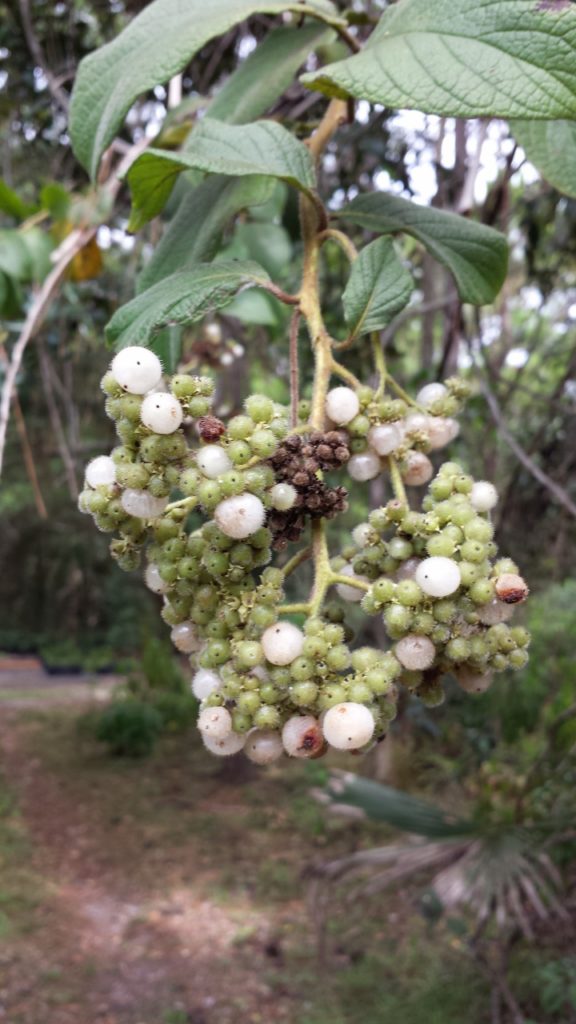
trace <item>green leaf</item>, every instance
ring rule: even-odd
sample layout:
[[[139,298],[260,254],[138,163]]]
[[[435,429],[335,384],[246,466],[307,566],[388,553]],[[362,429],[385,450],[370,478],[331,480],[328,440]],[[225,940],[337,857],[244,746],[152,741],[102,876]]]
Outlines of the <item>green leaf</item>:
[[[353,263],[349,279],[342,297],[345,317],[351,336],[378,330],[386,326],[397,313],[407,305],[414,287],[413,279],[404,267],[396,254],[392,240],[388,238],[380,238],[365,247]]]
[[[182,347],[182,328],[179,326],[170,326],[165,328],[155,335],[149,346],[152,351],[154,351],[159,358],[166,373],[170,374],[175,373],[181,357]]]
[[[13,218],[20,221],[25,219],[36,211],[38,207],[24,202],[13,189],[11,189],[3,179],[0,179],[0,212],[4,213]]]
[[[359,54],[303,76],[302,82],[329,95],[361,97],[393,108],[409,108],[446,116],[469,117],[489,116],[550,119],[576,117],[576,3],[561,0],[403,0],[386,9],[366,48]]]
[[[321,24],[313,23],[296,28],[284,27],[273,30],[227,80],[209,106],[209,117],[235,125],[251,122],[261,116],[290,85],[297,71],[316,48],[330,42],[335,34]],[[187,151],[194,146],[193,138],[189,136],[182,150]]]
[[[94,181],[102,153],[111,142],[128,111],[138,96],[181,71],[207,42],[256,13],[278,14],[288,10],[303,10],[296,0],[223,0],[159,0],[155,0],[143,9],[116,38],[81,61],[72,96],[70,112],[70,131],[74,152]],[[334,18],[334,7],[325,0],[310,0],[305,10]]]
[[[425,207],[393,195],[381,193],[370,193],[358,197],[338,214],[341,219],[357,224],[375,233],[394,234],[401,231],[411,235],[423,244],[437,260],[452,273],[462,300],[479,305],[492,302],[503,284],[507,270],[508,249],[505,237],[495,230],[463,217],[431,207]]]
[[[350,773],[343,773],[328,785],[329,793],[334,802],[347,804],[361,809],[371,819],[386,823],[403,831],[430,838],[442,839],[470,835],[475,832],[475,826],[471,821],[461,820],[435,806],[396,789]]]
[[[511,122],[511,129],[516,140],[523,149],[528,159],[549,183],[567,196],[576,197],[576,122],[567,120],[547,121],[518,121]]]
[[[266,284],[269,280],[268,275],[258,264],[238,261],[201,264],[166,278],[119,309],[106,327],[106,339],[118,349],[135,344],[146,344],[163,328],[196,322],[209,313],[227,304],[235,294],[244,288]]]
[[[132,192],[133,206],[128,231],[136,231],[162,210],[171,192],[177,177],[183,170],[196,170],[236,177],[263,175],[282,180],[309,195],[314,195],[316,182],[313,161],[307,147],[276,122],[264,120],[241,126],[233,126],[206,117],[194,131],[190,145],[186,152],[175,153],[167,150],[148,149],[131,166],[126,176]]]
[[[226,315],[235,317],[245,324],[253,324],[276,329],[285,319],[282,315],[282,310],[278,308],[281,304],[270,295],[262,291],[253,290],[243,292],[235,297],[231,304],[226,307]]]
[[[191,264],[209,261],[215,256],[223,230],[230,219],[241,210],[266,202],[272,194],[274,187],[273,179],[251,176],[246,179],[232,179],[221,176],[213,176],[186,195],[161,239],[150,260],[140,275],[137,290],[141,292],[173,273]]]

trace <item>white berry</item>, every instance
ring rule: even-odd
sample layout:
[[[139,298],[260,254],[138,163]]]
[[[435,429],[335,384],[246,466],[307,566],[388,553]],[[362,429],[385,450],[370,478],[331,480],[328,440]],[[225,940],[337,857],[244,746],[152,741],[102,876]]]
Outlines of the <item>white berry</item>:
[[[407,415],[404,421],[404,430],[406,434],[412,434],[416,432],[426,432],[429,422],[429,418],[425,413],[414,412]]]
[[[426,431],[429,440],[430,446],[434,451],[443,448],[458,436],[459,432],[459,425],[456,420],[449,418],[429,416]]]
[[[495,625],[507,621],[512,618],[515,609],[513,605],[506,604],[494,597],[488,604],[476,608],[476,610],[480,623],[487,625]]]
[[[262,647],[266,658],[271,664],[282,666],[290,664],[301,654],[304,641],[304,634],[298,627],[289,622],[278,622],[265,630],[261,638]]]
[[[368,435],[369,444],[376,453],[381,456],[386,456],[393,452],[402,444],[404,436],[403,428],[400,423],[391,423],[374,426],[370,429]]]
[[[422,560],[417,558],[409,558],[400,565],[395,574],[395,580],[398,582],[408,579],[414,579],[418,568]]]
[[[433,465],[429,459],[424,453],[416,451],[409,451],[407,455],[402,468],[402,478],[405,483],[410,486],[420,486],[428,482],[432,477],[434,473]]]
[[[181,653],[190,654],[199,649],[199,642],[194,628],[192,624],[188,622],[183,622],[173,627],[170,636],[173,644]]]
[[[287,720],[282,730],[282,741],[285,752],[291,757],[308,758],[319,752],[324,744],[323,735],[318,720],[310,715],[302,716],[296,715]]]
[[[375,725],[373,717],[368,708],[364,705],[352,702],[344,702],[334,706],[327,711],[323,721],[323,727],[324,737],[331,746],[337,749],[348,750],[356,749],[363,746],[371,739],[374,732]]]
[[[496,506],[499,496],[497,491],[493,484],[487,481],[476,481],[473,485],[469,498],[471,504],[477,512],[487,512],[491,510]]]
[[[422,670],[429,668],[433,663],[436,653],[435,647],[431,640],[426,636],[414,634],[409,634],[400,640],[396,645],[395,652],[398,659],[404,667],[411,671]]]
[[[140,395],[145,394],[160,383],[162,375],[162,367],[159,359],[152,351],[140,346],[131,346],[121,350],[114,358],[111,364],[111,371],[117,383],[127,392]]]
[[[280,733],[272,730],[253,730],[248,736],[244,748],[244,752],[249,760],[259,765],[267,765],[279,759],[283,755],[284,750]]]
[[[287,483],[278,483],[271,488],[270,492],[270,496],[272,507],[281,511],[287,511],[293,507],[298,496],[296,489],[291,485]]]
[[[235,539],[243,539],[253,534],[263,525],[265,518],[265,510],[262,501],[256,496],[249,493],[245,493],[224,500],[217,505],[214,514],[215,521],[223,533]]]
[[[220,707],[209,707],[202,710],[199,715],[197,724],[200,731],[211,738],[217,740],[224,739],[229,735],[232,730],[232,721],[230,713],[226,708]]]
[[[483,693],[492,685],[493,678],[491,673],[480,673],[461,668],[455,675],[456,681],[462,689],[469,693]]]
[[[151,562],[147,566],[144,573],[144,577],[146,585],[151,591],[157,594],[166,594],[169,588],[169,584],[161,577],[157,564]]]
[[[97,457],[90,461],[86,467],[85,474],[85,479],[88,486],[95,488],[102,485],[109,486],[116,482],[116,467],[112,458],[108,456],[103,455]]]
[[[415,579],[423,591],[430,596],[442,598],[448,596],[457,590],[461,582],[461,577],[458,565],[453,559],[442,556],[435,556],[423,560],[418,567],[415,574]]]
[[[368,543],[374,532],[369,523],[361,523],[356,526],[352,532],[352,537],[356,545],[360,548],[365,547]]]
[[[147,491],[128,488],[122,493],[121,502],[124,511],[128,514],[135,517],[145,519],[153,519],[159,517],[164,510],[168,502],[168,498],[156,498]]]
[[[360,602],[364,596],[365,591],[359,588],[340,583],[338,583],[336,587],[337,592],[342,599],[349,602]],[[343,569],[339,570],[339,575],[347,576],[351,578],[356,579],[362,582],[369,583],[367,577],[357,575],[351,565],[347,565]]]
[[[364,482],[373,479],[380,474],[381,470],[380,459],[374,452],[368,451],[368,452],[356,454],[351,457],[347,464],[347,469],[349,474],[352,479],[360,482]]]
[[[199,700],[202,701],[206,699],[219,689],[221,685],[220,677],[212,671],[201,668],[195,674],[192,679],[191,687],[193,695]]]
[[[177,398],[166,392],[147,395],[143,400],[140,412],[140,417],[143,424],[157,434],[166,435],[173,433],[180,427],[183,419],[183,410]]]
[[[208,751],[218,756],[230,756],[235,754],[243,749],[246,741],[246,736],[232,731],[225,737],[221,739],[215,739],[207,733],[202,733],[202,738],[204,745]]]
[[[328,392],[326,397],[325,408],[328,418],[334,423],[340,425],[345,425],[355,418],[358,414],[360,408],[360,404],[357,395],[351,388],[345,387],[337,387]]]
[[[206,445],[197,452],[197,463],[199,468],[206,477],[210,479],[214,479],[233,468],[233,464],[225,450],[220,445]]]
[[[446,397],[448,393],[447,389],[442,383],[430,383],[432,384],[425,385],[418,393],[415,400],[421,405],[427,408],[436,402]]]

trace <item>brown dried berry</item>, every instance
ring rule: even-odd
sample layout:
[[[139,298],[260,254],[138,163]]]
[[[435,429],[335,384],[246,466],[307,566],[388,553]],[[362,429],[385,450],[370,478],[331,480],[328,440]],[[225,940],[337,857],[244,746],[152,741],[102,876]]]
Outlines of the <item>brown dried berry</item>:
[[[529,589],[523,578],[517,574],[505,573],[497,578],[495,584],[495,589],[498,599],[507,604],[514,604],[519,603],[525,600],[529,593]]]
[[[225,433],[226,429],[225,425],[221,420],[216,417],[211,415],[207,415],[199,418],[196,425],[199,434],[202,440],[206,442],[212,442],[216,441]]]

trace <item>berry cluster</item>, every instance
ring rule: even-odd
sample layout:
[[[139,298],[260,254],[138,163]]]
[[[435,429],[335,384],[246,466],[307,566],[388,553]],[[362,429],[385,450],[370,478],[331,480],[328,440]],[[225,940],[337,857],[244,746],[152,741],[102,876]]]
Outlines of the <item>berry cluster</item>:
[[[467,389],[457,379],[425,387],[411,408],[404,399],[389,399],[367,387],[336,387],[325,395],[325,429],[312,429],[307,420],[290,430],[287,410],[263,395],[250,395],[242,413],[225,422],[213,413],[213,382],[208,378],[176,373],[165,385],[159,360],[147,349],[132,347],[119,352],[102,382],[108,415],[114,419],[120,443],[109,456],[98,456],[87,467],[79,508],[93,516],[98,529],[115,534],[111,554],[126,571],[138,568],[144,550],[146,586],[163,598],[162,618],[170,627],[174,646],[189,657],[194,671],[192,689],[201,704],[198,725],[207,749],[223,756],[243,750],[253,762],[264,765],[282,756],[317,757],[327,749],[358,750],[384,734],[395,715],[400,683],[431,705],[443,699],[441,677],[450,671],[464,688],[475,693],[487,688],[493,672],[525,664],[528,634],[506,622],[528,591],[513,562],[497,559],[489,513],[498,497],[491,483],[474,481],[455,463],[444,463],[435,479],[427,452],[441,448],[459,432],[454,416]],[[346,508],[347,490],[327,483],[324,475],[346,467],[353,480],[367,480],[392,466],[406,483],[431,482],[420,512],[412,511],[402,492],[353,530],[353,544],[330,563],[324,543],[315,547],[315,583],[308,605],[284,605],[284,582],[291,565],[269,566],[273,549],[281,551],[311,523],[313,531]],[[350,651],[351,632],[345,623],[345,602],[359,601],[367,614],[381,614],[392,646],[386,652],[366,645]],[[284,616],[292,610],[308,615],[302,629]],[[332,585],[344,603],[325,602]]]

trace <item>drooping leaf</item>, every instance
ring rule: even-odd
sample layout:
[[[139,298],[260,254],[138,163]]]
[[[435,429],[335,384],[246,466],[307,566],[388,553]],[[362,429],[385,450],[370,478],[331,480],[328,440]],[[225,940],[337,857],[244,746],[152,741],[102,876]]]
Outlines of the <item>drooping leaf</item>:
[[[106,339],[118,349],[135,344],[146,345],[164,327],[196,322],[211,312],[222,307],[243,288],[266,284],[269,280],[268,274],[257,264],[249,262],[223,262],[199,264],[187,270],[171,275],[141,294],[119,309],[106,327]]]
[[[212,0],[208,3],[202,0],[155,0],[143,9],[114,40],[82,59],[72,95],[70,114],[70,131],[74,152],[94,180],[102,153],[111,142],[129,109],[138,96],[181,71],[209,40],[226,32],[234,25],[257,13],[277,14],[287,10],[298,10],[300,5],[294,0]],[[335,12],[328,0],[311,0],[306,5],[307,10],[334,17]]]
[[[158,356],[166,373],[170,374],[175,373],[181,357],[182,345],[182,328],[179,326],[170,326],[163,329],[157,334],[153,338],[149,346]]]
[[[472,821],[462,820],[429,803],[396,789],[350,773],[344,773],[329,784],[328,791],[331,798],[339,804],[347,804],[361,809],[369,818],[386,823],[404,831],[417,835],[440,839],[470,835],[476,831]]]
[[[226,308],[226,315],[235,317],[245,324],[249,324],[275,328],[285,320],[280,302],[270,295],[260,290],[252,289],[236,296]]]
[[[20,221],[25,219],[36,211],[37,206],[31,205],[23,201],[17,193],[2,179],[0,179],[0,212],[4,213],[13,218]]]
[[[519,121],[512,121],[511,128],[517,142],[521,145],[528,159],[549,183],[563,193],[571,197],[576,197],[576,121],[561,120],[551,121]]]
[[[363,52],[303,76],[304,84],[330,95],[354,96],[396,108],[408,108],[446,116],[472,117],[491,116],[526,118],[568,118],[576,116],[576,4],[567,0],[404,0],[387,8]]]
[[[385,237],[376,240],[364,248],[352,265],[350,276],[342,298],[345,317],[351,336],[378,330],[386,326],[397,313],[406,306],[410,298],[414,285],[412,277],[404,267],[396,254],[392,240]]]
[[[307,147],[277,122],[265,120],[241,126],[234,126],[206,118],[195,129],[187,151],[178,153],[152,148],[143,153],[130,167],[127,177],[132,193],[133,208],[128,227],[130,231],[137,231],[149,220],[162,210],[178,176],[184,170],[194,170],[236,177],[264,175],[280,179],[310,195],[315,190],[315,174],[313,162]]]
[[[205,181],[186,195],[156,248],[149,262],[144,268],[138,280],[137,291],[141,292],[188,265],[207,261],[213,258],[216,253],[224,227],[233,216],[243,209],[266,202],[271,196],[274,186],[273,178],[249,177],[245,179],[232,179],[221,176],[214,176]]]
[[[290,85],[297,71],[316,48],[329,42],[334,34],[322,24],[313,23],[296,27],[281,27],[274,30],[263,40],[259,42],[256,48],[228,79],[212,101],[209,108],[209,117],[235,125],[251,122],[261,116]],[[186,152],[194,143],[190,136],[182,149]]]
[[[392,234],[404,232],[416,238],[453,274],[461,300],[479,305],[492,302],[503,284],[507,269],[508,249],[505,237],[495,230],[460,216],[431,207],[425,207],[393,195],[381,193],[372,193],[359,196],[337,214],[341,219],[361,226],[375,233]]]

